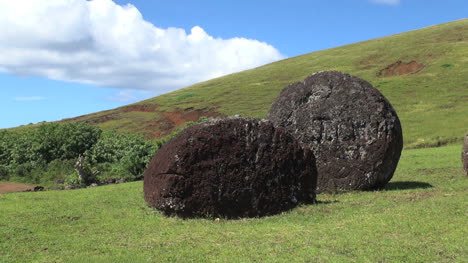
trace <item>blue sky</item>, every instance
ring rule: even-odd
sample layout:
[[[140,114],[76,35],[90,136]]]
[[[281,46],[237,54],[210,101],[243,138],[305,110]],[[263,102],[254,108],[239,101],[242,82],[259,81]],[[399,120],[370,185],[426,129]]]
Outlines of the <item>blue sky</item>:
[[[235,1],[90,0],[23,0],[23,1],[0,1],[0,128],[4,128],[43,121],[53,121],[117,107],[177,89],[200,81],[250,68],[281,59],[320,50],[389,35],[465,18],[468,7],[468,0],[342,0],[314,1],[310,0],[248,1],[241,0]]]

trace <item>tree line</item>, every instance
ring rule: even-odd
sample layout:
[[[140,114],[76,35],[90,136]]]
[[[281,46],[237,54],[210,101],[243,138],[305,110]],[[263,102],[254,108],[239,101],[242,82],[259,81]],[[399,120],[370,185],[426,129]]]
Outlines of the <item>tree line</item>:
[[[141,179],[147,165],[157,150],[165,140],[149,141],[140,136],[120,133],[113,131],[103,131],[98,127],[83,123],[68,123],[64,124],[49,123],[41,125],[37,128],[21,132],[16,132],[4,130],[0,132],[0,180],[6,180],[51,186],[55,184],[70,184],[83,185],[91,183],[99,183],[111,179],[130,181]],[[78,176],[75,165],[81,155],[84,161],[83,168],[88,175],[85,179]]]

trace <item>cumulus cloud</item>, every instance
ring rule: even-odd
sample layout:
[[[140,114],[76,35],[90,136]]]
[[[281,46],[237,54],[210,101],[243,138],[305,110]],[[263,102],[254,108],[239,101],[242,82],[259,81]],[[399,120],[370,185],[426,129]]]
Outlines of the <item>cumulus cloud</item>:
[[[43,100],[47,99],[45,97],[37,96],[31,96],[29,97],[17,97],[13,99],[16,101],[36,101]]]
[[[84,83],[117,88],[151,90],[160,93],[176,89],[190,84],[265,64],[284,58],[280,52],[269,44],[255,40],[243,38],[222,39],[211,36],[201,27],[195,26],[188,32],[179,28],[160,28],[144,20],[138,9],[130,4],[121,7],[110,0],[24,0],[20,1],[0,1],[0,72],[22,75],[46,77],[52,79]]]
[[[371,0],[371,2],[378,4],[394,5],[398,5],[400,2],[400,0]]]

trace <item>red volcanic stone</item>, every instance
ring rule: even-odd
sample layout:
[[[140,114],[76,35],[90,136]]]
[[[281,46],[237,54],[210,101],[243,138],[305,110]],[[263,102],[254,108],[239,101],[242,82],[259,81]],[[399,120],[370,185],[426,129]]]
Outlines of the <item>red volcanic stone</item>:
[[[330,191],[363,190],[381,188],[392,178],[400,157],[403,144],[402,131],[398,116],[386,98],[376,89],[367,82],[359,78],[336,71],[314,73],[303,81],[292,84],[285,88],[273,104],[267,117],[277,126],[286,128],[303,144],[308,146],[314,151],[318,173],[317,192]]]
[[[301,203],[311,202],[315,200],[316,175],[315,160],[311,150],[302,148],[292,135],[282,128],[276,128],[269,121],[241,118],[227,118],[229,119],[214,120],[190,127],[168,142],[158,151],[145,172],[144,181],[144,198],[150,206],[162,211],[167,215],[176,215],[182,217],[217,217],[234,218],[263,216],[277,214],[292,208]]]

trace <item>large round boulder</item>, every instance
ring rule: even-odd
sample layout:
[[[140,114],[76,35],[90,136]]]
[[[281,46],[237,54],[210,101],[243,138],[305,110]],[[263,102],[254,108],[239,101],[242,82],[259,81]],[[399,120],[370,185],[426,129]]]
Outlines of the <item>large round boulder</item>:
[[[267,116],[277,127],[285,127],[302,143],[309,146],[313,151],[316,158],[318,175],[317,192],[330,191],[364,190],[381,188],[391,179],[398,163],[403,145],[402,131],[399,119],[395,111],[383,95],[369,83],[357,77],[335,71],[328,71],[315,73],[301,82],[294,83],[283,89],[279,96],[272,106]]]
[[[190,127],[164,145],[153,158],[145,172],[144,181],[144,196],[147,203],[169,215],[175,215],[183,217],[217,217],[234,218],[273,215],[292,208],[299,204],[314,201],[317,176],[313,153],[308,148],[304,149],[294,137],[284,129],[274,127],[272,123],[264,120],[237,118],[229,118],[210,121]]]
[[[462,153],[462,160],[464,169],[468,176],[468,131],[464,138],[464,143]]]

